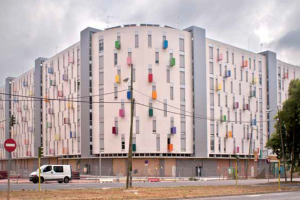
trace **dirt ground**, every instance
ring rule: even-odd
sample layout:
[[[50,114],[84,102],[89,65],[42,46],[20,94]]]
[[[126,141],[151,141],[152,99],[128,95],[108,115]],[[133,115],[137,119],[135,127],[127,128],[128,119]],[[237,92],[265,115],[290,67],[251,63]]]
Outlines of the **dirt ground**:
[[[39,200],[37,199],[54,200],[62,199],[69,200],[95,200],[128,199],[155,199],[178,198],[204,197],[213,196],[235,195],[244,194],[267,193],[273,192],[277,192],[278,190],[277,186],[209,186],[201,186],[197,187],[179,187],[157,188],[133,188],[129,190],[126,190],[122,188],[106,189],[86,189],[52,190],[47,190],[39,192],[37,191],[11,191],[11,200],[24,199],[29,200]],[[284,186],[280,188],[283,191],[300,191],[300,188],[290,187]],[[0,193],[0,199],[7,199],[7,193],[2,191]]]

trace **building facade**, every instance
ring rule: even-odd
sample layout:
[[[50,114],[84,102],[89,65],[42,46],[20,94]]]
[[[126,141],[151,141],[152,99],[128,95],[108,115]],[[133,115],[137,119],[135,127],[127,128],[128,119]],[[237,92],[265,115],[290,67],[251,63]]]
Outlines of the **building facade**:
[[[275,52],[255,53],[207,38],[205,29],[193,26],[183,30],[148,24],[136,25],[132,24],[102,30],[87,28],[80,33],[80,41],[50,58],[38,58],[35,62],[35,68],[17,78],[8,78],[4,87],[0,87],[0,120],[8,119],[12,115],[16,116],[17,124],[11,128],[8,121],[0,123],[1,144],[8,138],[14,138],[19,146],[12,156],[26,168],[34,170],[36,166],[37,148],[41,146],[45,149],[43,163],[58,163],[71,164],[74,169],[87,173],[97,174],[101,165],[103,174],[115,175],[126,172],[126,159],[129,145],[130,115],[130,100],[134,97],[133,142],[134,168],[138,169],[137,174],[142,176],[146,160],[151,163],[149,167],[152,175],[169,176],[180,175],[193,176],[200,167],[204,176],[216,176],[220,174],[220,168],[231,167],[237,154],[241,159],[240,169],[245,166],[244,160],[249,156],[256,171],[254,157],[266,158],[262,156],[267,141],[273,129],[275,111],[288,97],[288,85],[291,79],[300,78],[300,68],[277,60]],[[7,155],[0,145],[1,168],[5,169]]]

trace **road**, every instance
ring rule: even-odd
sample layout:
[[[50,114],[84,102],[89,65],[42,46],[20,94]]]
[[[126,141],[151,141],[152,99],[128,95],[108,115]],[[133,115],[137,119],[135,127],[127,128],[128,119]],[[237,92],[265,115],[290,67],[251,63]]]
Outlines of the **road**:
[[[235,185],[235,180],[217,180],[213,181],[192,181],[170,182],[158,182],[154,183],[146,182],[134,182],[133,185],[135,187],[170,187],[189,186],[222,185]],[[57,189],[74,189],[95,188],[116,188],[125,187],[125,183],[76,183],[60,184],[56,182],[48,182],[41,185],[42,189],[50,190]],[[28,183],[21,183],[17,184],[13,183],[11,186],[11,190],[38,190],[38,184]],[[239,180],[238,183],[240,185],[253,185],[263,183],[267,183],[269,180],[262,179],[258,180],[254,179],[255,180]],[[7,184],[1,182],[0,187],[0,191],[7,190]],[[278,180],[273,179],[269,182],[274,182]]]
[[[234,200],[241,200],[239,199],[246,200],[252,200],[256,199],[263,200],[287,200],[300,199],[300,192],[284,192],[280,193],[272,193],[266,194],[248,195],[235,196],[221,197],[203,198],[197,198],[192,200],[195,200]]]

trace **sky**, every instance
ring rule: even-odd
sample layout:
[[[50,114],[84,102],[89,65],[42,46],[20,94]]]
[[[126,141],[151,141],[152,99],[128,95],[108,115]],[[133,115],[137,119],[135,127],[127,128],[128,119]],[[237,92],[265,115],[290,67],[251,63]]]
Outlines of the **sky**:
[[[283,61],[300,66],[300,0],[192,0],[25,0],[0,0],[0,87],[4,84],[5,78],[9,76],[17,77],[34,67],[34,60],[39,57],[50,57],[75,43],[79,41],[80,31],[88,27],[100,29],[119,25],[130,24],[150,23],[171,26],[176,28],[183,29],[193,25],[205,28],[207,37],[248,50],[255,52],[269,50],[277,52],[277,58]]]

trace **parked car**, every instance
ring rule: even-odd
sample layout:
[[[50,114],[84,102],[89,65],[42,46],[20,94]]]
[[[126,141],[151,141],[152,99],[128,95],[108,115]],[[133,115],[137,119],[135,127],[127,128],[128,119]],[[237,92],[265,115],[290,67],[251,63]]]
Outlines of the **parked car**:
[[[61,182],[68,183],[71,179],[72,181],[72,169],[70,165],[44,165],[40,167],[41,171],[40,175],[41,179],[41,183],[43,183],[45,181],[56,181],[59,183],[63,183]],[[35,184],[39,182],[39,173],[38,168],[36,171],[32,172],[29,176],[29,180]]]

